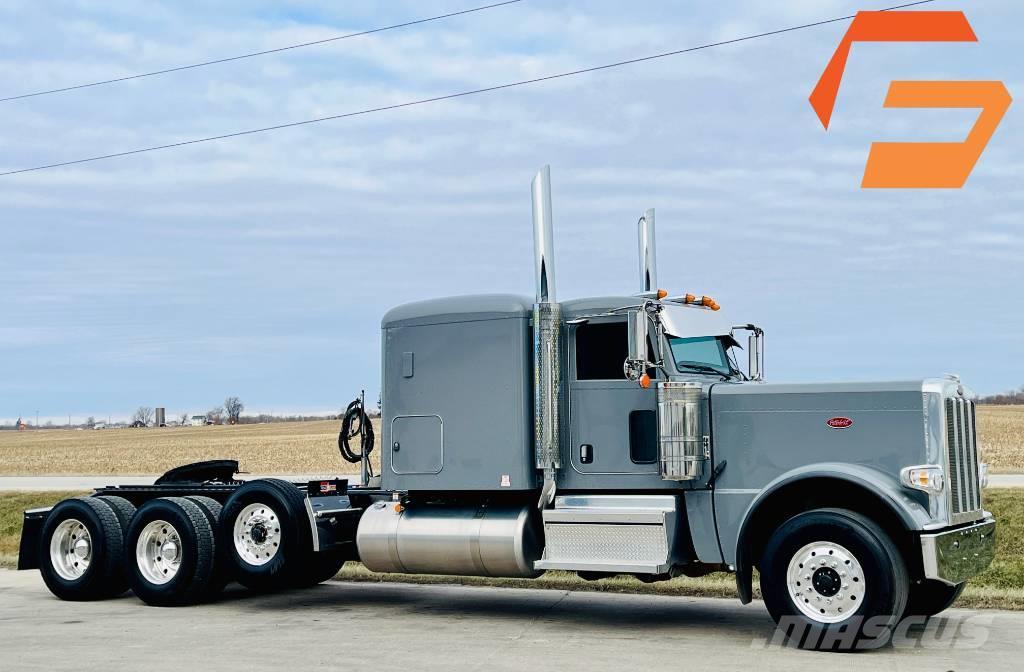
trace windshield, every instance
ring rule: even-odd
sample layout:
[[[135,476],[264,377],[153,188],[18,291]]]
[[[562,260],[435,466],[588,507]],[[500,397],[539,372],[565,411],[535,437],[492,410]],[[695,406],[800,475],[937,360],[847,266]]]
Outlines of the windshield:
[[[669,337],[669,343],[673,360],[679,372],[689,372],[719,374],[730,377],[735,371],[728,356],[726,343],[722,337],[710,337],[685,338]]]

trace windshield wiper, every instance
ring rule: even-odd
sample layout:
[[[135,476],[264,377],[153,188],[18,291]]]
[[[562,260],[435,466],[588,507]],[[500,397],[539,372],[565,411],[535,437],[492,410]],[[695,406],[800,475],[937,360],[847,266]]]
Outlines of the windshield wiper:
[[[704,364],[684,362],[676,362],[677,368],[688,370],[700,373],[706,373],[721,376],[725,380],[731,379],[731,375],[723,372],[712,366]]]

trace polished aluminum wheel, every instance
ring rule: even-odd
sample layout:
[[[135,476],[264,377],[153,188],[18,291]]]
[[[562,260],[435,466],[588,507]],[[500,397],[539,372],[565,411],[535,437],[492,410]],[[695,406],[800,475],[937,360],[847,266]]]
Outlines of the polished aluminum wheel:
[[[165,584],[173,579],[180,569],[182,553],[180,533],[169,523],[162,520],[155,520],[146,525],[139,536],[136,545],[136,562],[141,574],[148,582],[159,585]]]
[[[87,570],[92,559],[92,552],[93,548],[91,535],[83,523],[76,519],[68,519],[58,524],[51,537],[49,549],[51,566],[62,579],[69,581],[74,581],[82,577]]]
[[[808,544],[796,552],[790,561],[787,572],[787,586],[790,595],[801,612],[814,621],[827,624],[842,622],[854,614],[866,594],[865,576],[861,565],[850,551],[837,543],[821,541]]]
[[[233,527],[233,540],[235,549],[241,559],[249,565],[260,566],[267,564],[276,556],[280,548],[281,538],[281,529],[279,516],[273,509],[263,503],[254,503],[245,507],[235,519]]]

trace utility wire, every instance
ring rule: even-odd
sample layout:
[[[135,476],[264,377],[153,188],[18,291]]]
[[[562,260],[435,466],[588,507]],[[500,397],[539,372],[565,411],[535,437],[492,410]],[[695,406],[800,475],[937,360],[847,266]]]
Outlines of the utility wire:
[[[0,173],[0,177],[122,157],[267,132],[416,106],[507,89],[630,65],[697,51],[795,31],[853,19],[855,14],[774,30],[707,44],[555,74],[476,89],[328,116],[172,143],[20,169]],[[935,0],[919,0],[915,2],[885,8],[877,11],[889,11],[929,3]]]
[[[353,38],[436,21],[517,3],[523,0],[506,0],[501,2],[445,14],[323,39],[208,61],[110,79],[0,98],[0,103],[100,86],[209,66],[271,54]]]

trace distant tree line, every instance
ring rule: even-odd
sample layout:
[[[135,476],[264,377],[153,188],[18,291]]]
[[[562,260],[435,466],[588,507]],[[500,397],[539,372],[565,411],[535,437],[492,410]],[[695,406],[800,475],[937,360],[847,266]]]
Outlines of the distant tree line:
[[[978,401],[983,404],[1004,405],[1020,405],[1024,404],[1024,387],[1017,390],[983,397]]]
[[[222,405],[216,406],[203,413],[192,414],[185,411],[177,415],[177,424],[181,426],[189,425],[194,415],[201,415],[208,424],[249,424],[283,422],[302,422],[340,419],[344,413],[344,408],[336,414],[287,414],[283,415],[262,413],[255,415],[243,415],[245,406],[238,396],[228,396]],[[126,426],[124,422],[109,424],[111,428],[129,426],[143,427],[152,425],[155,420],[155,408],[146,406],[141,406],[136,409]],[[99,425],[103,426],[108,424],[90,415],[85,422],[80,424],[64,424],[56,425],[49,420],[42,424],[42,428],[83,428],[90,429]],[[378,400],[376,410],[368,409],[368,416],[380,417],[380,401]],[[0,431],[18,429],[16,424],[0,424]],[[26,423],[27,427],[35,429],[34,425]]]

